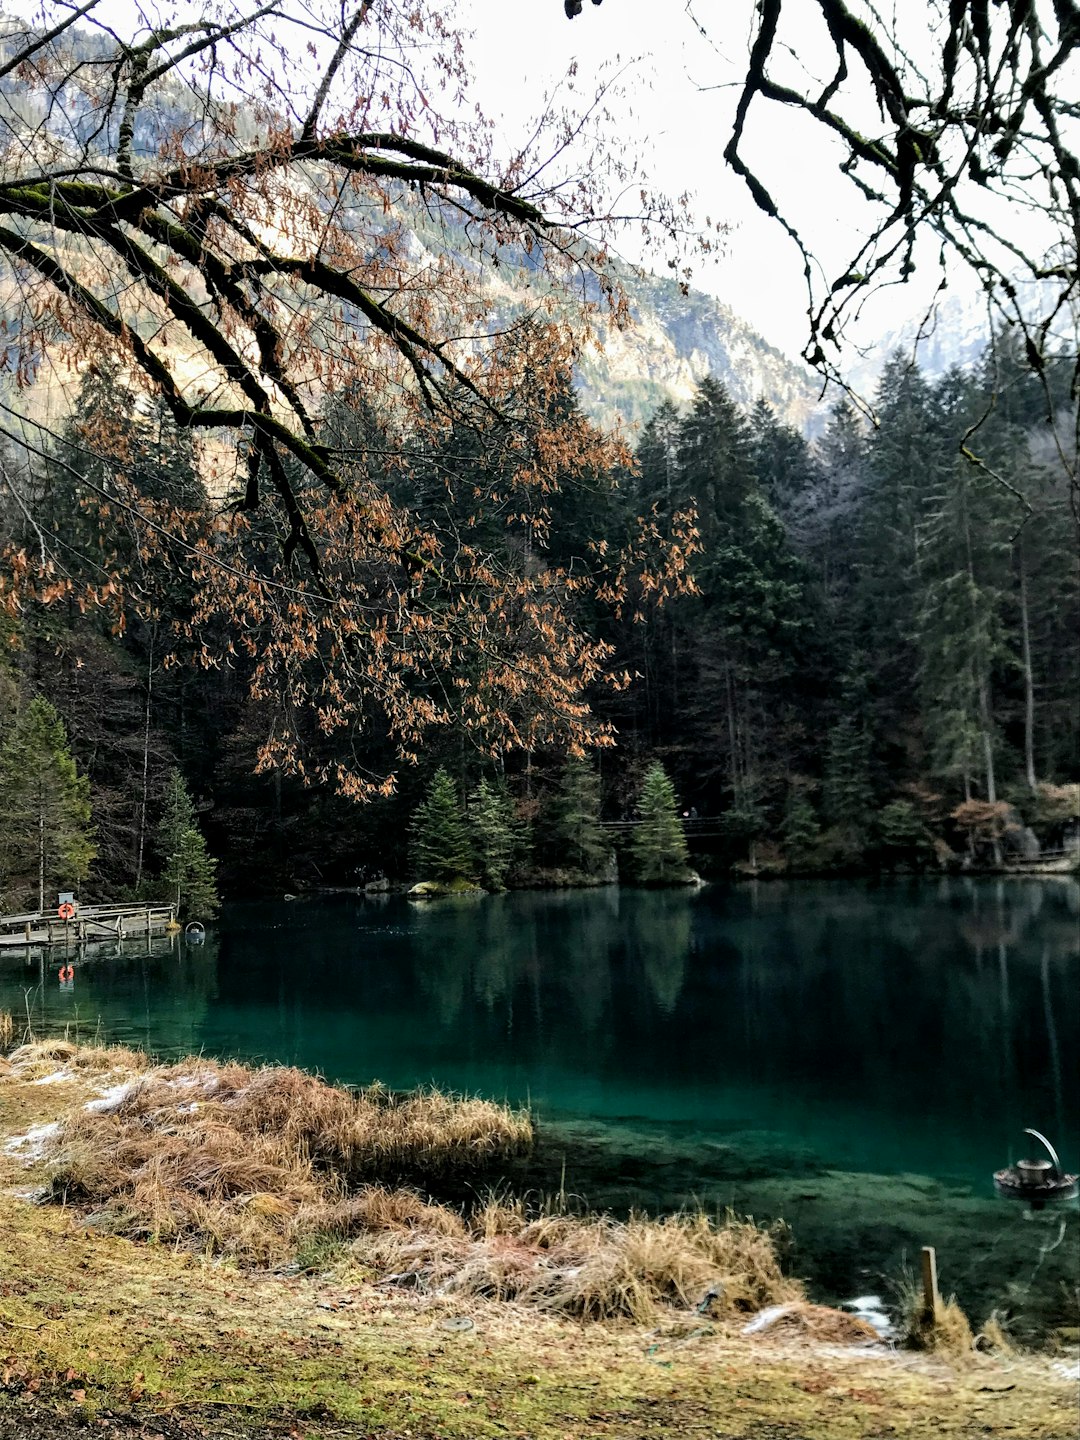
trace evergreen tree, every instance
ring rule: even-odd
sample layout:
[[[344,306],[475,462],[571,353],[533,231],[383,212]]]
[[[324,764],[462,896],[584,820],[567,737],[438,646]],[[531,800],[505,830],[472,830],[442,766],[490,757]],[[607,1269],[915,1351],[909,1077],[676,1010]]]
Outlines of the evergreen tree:
[[[852,651],[859,653],[862,676],[861,694],[844,702],[845,713],[857,715],[872,731],[880,751],[873,757],[889,774],[898,777],[909,762],[911,733],[920,727],[919,697],[911,681],[919,668],[913,625],[920,601],[918,529],[925,494],[941,462],[940,437],[932,427],[933,393],[918,369],[898,354],[885,366],[877,401],[878,425],[868,446],[864,496],[852,520],[855,581],[848,604],[853,621],[846,627]]]
[[[544,858],[555,867],[572,870],[589,879],[601,878],[611,860],[611,844],[600,823],[600,787],[597,772],[583,760],[571,757],[566,763],[560,775],[555,793],[549,800],[544,810],[541,835]]]
[[[34,698],[15,719],[0,750],[0,884],[6,904],[35,903],[43,911],[51,890],[80,885],[95,854],[88,778],[79,774],[69,750],[64,726],[54,707],[41,696]]]
[[[169,886],[171,899],[181,917],[206,919],[213,916],[219,907],[215,876],[216,863],[209,854],[197,820],[193,803],[181,773],[174,767],[167,782],[165,804],[157,835],[158,850],[163,862],[161,878]]]
[[[754,438],[749,422],[720,381],[709,375],[700,383],[690,411],[681,424],[677,461],[680,487],[683,495],[695,499],[698,508],[699,524],[707,558],[718,530],[726,529],[738,514],[743,502],[756,485],[754,465]]]
[[[668,516],[686,502],[687,496],[682,492],[678,451],[681,423],[678,410],[670,401],[665,401],[657,409],[643,428],[636,452],[638,472],[634,486],[638,511],[648,513],[654,509],[659,515]]]
[[[932,852],[932,840],[917,806],[911,800],[896,799],[884,806],[877,816],[877,832],[882,849],[889,855],[899,858],[917,860]]]
[[[674,788],[662,765],[654,763],[645,774],[638,805],[640,821],[633,832],[630,846],[634,876],[642,884],[683,884],[689,877],[687,844],[678,810]]]
[[[468,814],[476,860],[482,882],[487,889],[498,890],[505,888],[506,879],[521,847],[521,835],[512,798],[505,789],[482,778],[470,794]]]
[[[819,485],[818,467],[807,443],[796,429],[781,422],[772,407],[764,400],[758,400],[750,414],[753,437],[753,463],[757,479],[766,497],[777,513],[787,519]]]
[[[789,790],[782,826],[783,849],[790,865],[796,866],[806,863],[811,856],[820,837],[820,827],[815,809],[803,785],[793,784]]]
[[[953,371],[939,385],[932,420],[940,431],[939,454],[922,498],[920,519],[916,529],[916,551],[920,589],[916,623],[923,722],[932,774],[961,781],[965,799],[971,799],[973,780],[981,779],[985,800],[997,803],[997,741],[992,702],[993,671],[1008,654],[1001,621],[1003,594],[1009,575],[1009,529],[1016,516],[1006,512],[1008,497],[1002,486],[953,451],[953,436],[978,417],[982,403],[968,377]]]
[[[825,817],[829,824],[837,828],[846,848],[858,852],[865,846],[873,811],[873,790],[870,773],[871,743],[865,724],[853,701],[849,700],[850,708],[829,732],[826,756],[823,795]]]
[[[792,500],[784,512],[795,548],[807,564],[826,609],[829,623],[834,629],[834,643],[844,638],[835,634],[838,624],[846,635],[851,630],[851,594],[857,574],[851,558],[850,530],[867,491],[867,441],[865,427],[852,405],[842,402],[834,406],[825,432],[817,447],[817,463],[812,472],[812,483]]]
[[[412,858],[414,870],[422,879],[446,883],[473,877],[476,865],[468,829],[455,784],[444,767],[440,767],[435,773],[424,799],[415,811],[412,826]]]

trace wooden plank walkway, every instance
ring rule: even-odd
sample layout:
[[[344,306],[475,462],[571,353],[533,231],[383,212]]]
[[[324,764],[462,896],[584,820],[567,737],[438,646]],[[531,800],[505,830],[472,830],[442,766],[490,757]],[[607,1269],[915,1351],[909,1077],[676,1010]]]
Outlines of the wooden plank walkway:
[[[41,911],[18,915],[0,915],[0,949],[61,945],[68,946],[109,939],[147,938],[164,933],[176,926],[176,908],[174,904],[142,902],[114,905],[80,906],[72,920],[62,920],[55,911]]]

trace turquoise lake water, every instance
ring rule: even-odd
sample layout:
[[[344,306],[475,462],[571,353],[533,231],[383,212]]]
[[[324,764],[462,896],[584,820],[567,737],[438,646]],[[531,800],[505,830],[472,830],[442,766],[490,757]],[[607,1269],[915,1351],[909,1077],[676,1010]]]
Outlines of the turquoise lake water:
[[[168,1055],[192,1052],[300,1064],[350,1084],[379,1079],[395,1089],[430,1083],[532,1105],[541,1130],[539,1155],[507,1178],[538,1192],[564,1185],[594,1206],[663,1210],[694,1203],[789,1220],[795,1239],[790,1261],[825,1299],[890,1289],[924,1244],[937,1244],[943,1281],[977,1312],[997,1307],[1032,1325],[1071,1324],[1078,1228],[1075,1208],[1036,1216],[992,1196],[991,1172],[1035,1146],[1021,1131],[1031,1125],[1052,1138],[1068,1168],[1080,1169],[1080,885],[1057,879],[775,883],[672,892],[618,890],[515,894],[428,903],[347,897],[228,907],[204,945],[159,941],[153,953],[100,951],[77,964],[73,986],[58,984],[58,962],[12,954],[0,958],[0,1005],[50,1031],[66,1026]]]

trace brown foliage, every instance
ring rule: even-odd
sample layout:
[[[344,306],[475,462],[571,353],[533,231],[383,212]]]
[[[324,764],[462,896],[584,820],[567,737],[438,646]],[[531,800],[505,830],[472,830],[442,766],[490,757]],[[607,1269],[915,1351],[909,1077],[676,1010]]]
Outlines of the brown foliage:
[[[525,151],[498,162],[489,127],[460,104],[466,76],[460,40],[440,5],[362,4],[351,13],[316,0],[301,18],[242,4],[234,20],[186,23],[186,6],[157,30],[119,37],[88,7],[81,25],[65,15],[49,37],[13,26],[0,44],[0,73],[17,73],[28,96],[19,142],[0,154],[0,254],[8,268],[16,378],[30,386],[45,358],[76,371],[111,367],[195,440],[205,479],[225,508],[216,513],[147,497],[131,479],[132,426],[100,410],[81,419],[79,448],[110,463],[106,482],[69,461],[79,504],[106,547],[100,563],[79,575],[33,517],[32,494],[14,491],[20,527],[0,569],[0,605],[15,615],[29,603],[107,607],[120,627],[129,608],[149,607],[155,573],[182,570],[195,588],[193,609],[173,639],[203,667],[242,667],[255,701],[274,701],[275,719],[259,759],[359,798],[394,788],[393,774],[371,775],[352,749],[364,729],[388,735],[405,763],[434,728],[461,723],[489,754],[550,743],[575,751],[611,737],[590,715],[584,691],[608,676],[610,650],[574,622],[575,597],[591,590],[617,607],[635,579],[657,600],[686,588],[695,541],[689,515],[669,539],[645,525],[625,549],[572,572],[543,560],[549,497],[626,459],[621,446],[554,403],[591,332],[592,292],[619,324],[627,314],[603,244],[565,226],[585,214],[600,236],[604,184],[631,174],[615,156],[568,187],[544,178],[544,151],[565,143],[562,117],[548,115]],[[390,495],[409,494],[450,431],[465,431],[501,463],[466,505],[456,495],[439,522]],[[386,430],[355,445],[326,425],[327,399],[350,395]],[[528,269],[536,301],[530,316],[510,316],[489,278],[498,267]],[[47,452],[53,436],[5,403],[0,422],[31,456]],[[102,117],[91,136],[57,106],[47,126],[35,117],[62,88],[74,112]],[[427,254],[412,230],[443,232],[457,227]],[[109,535],[134,534],[135,553],[113,553]]]

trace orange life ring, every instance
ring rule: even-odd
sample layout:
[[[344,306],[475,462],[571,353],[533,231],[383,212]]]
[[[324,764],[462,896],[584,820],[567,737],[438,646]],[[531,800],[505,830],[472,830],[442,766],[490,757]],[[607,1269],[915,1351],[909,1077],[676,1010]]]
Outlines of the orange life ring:
[[[72,919],[75,914],[75,908],[73,904],[66,902],[58,906],[58,917],[66,921]]]

